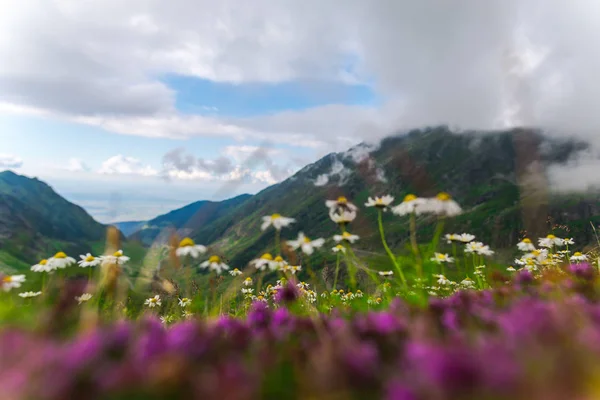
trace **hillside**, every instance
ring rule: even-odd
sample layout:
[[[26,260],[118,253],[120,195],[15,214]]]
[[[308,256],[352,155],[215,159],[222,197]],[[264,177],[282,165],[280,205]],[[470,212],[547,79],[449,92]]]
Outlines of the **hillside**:
[[[144,223],[135,231],[129,235],[130,239],[140,241],[145,245],[149,245],[156,241],[166,241],[171,233],[173,229],[177,230],[180,236],[186,236],[193,232],[201,229],[206,226],[210,226],[216,220],[223,216],[229,215],[239,206],[252,197],[246,193],[233,198],[218,202],[208,201],[198,201],[155,218]],[[125,225],[128,229],[131,226]]]
[[[344,194],[360,207],[372,195],[391,193],[400,201],[408,192],[423,196],[433,196],[440,191],[447,191],[465,208],[465,214],[447,223],[447,230],[471,232],[496,249],[515,245],[526,229],[533,238],[551,231],[572,236],[580,243],[591,243],[594,236],[588,221],[600,218],[599,195],[575,196],[550,196],[544,174],[534,167],[563,163],[587,146],[583,143],[566,140],[549,140],[535,132],[520,130],[500,132],[466,132],[456,134],[443,127],[415,131],[385,139],[378,148],[360,145],[344,153],[331,154],[303,169],[287,180],[268,188],[247,200],[232,212],[193,230],[192,235],[197,242],[212,245],[235,265],[243,265],[272,246],[273,234],[260,232],[261,217],[277,212],[298,220],[292,230],[282,232],[284,238],[292,238],[299,229],[312,237],[330,237],[338,228],[329,220],[324,201]],[[363,209],[350,229],[362,237],[361,248],[381,249],[374,210]],[[407,240],[407,221],[388,214],[385,223],[389,241],[396,249]],[[424,240],[432,234],[436,222],[426,216],[418,223]]]
[[[45,183],[35,178],[30,178],[16,174],[10,171],[0,172],[0,266],[21,267],[26,263],[36,262],[41,257],[46,256],[60,250],[73,254],[89,251],[92,242],[104,239],[105,227],[93,219],[85,210],[63,198]]]

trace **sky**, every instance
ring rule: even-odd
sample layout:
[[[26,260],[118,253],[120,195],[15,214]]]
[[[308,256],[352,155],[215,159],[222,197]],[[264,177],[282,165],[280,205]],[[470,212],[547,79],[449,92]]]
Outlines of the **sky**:
[[[538,126],[552,135],[575,136],[600,145],[600,118],[595,101],[600,89],[600,2],[551,0],[380,0],[376,1],[350,0],[223,0],[218,2],[205,0],[0,0],[0,167],[45,180],[62,195],[84,207],[101,222],[147,219],[199,199],[219,200],[243,193],[253,193],[282,180],[331,151],[342,151],[362,141],[373,142],[388,134],[426,125],[446,124],[456,129],[495,129],[516,126]],[[568,179],[573,172],[587,176],[600,165],[594,149],[581,160],[573,160],[564,168],[553,173],[558,185],[566,179],[576,189],[598,178]]]

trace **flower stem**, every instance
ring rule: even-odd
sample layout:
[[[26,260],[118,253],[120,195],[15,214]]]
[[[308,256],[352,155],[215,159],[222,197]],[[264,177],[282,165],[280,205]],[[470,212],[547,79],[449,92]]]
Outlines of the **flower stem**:
[[[407,283],[404,275],[402,270],[397,261],[396,258],[390,249],[385,238],[385,235],[383,225],[382,210],[378,210],[378,221],[379,229],[383,245],[389,257],[396,269],[403,284],[406,289]]]
[[[412,250],[416,260],[418,277],[421,279],[423,278],[423,273],[422,262],[420,253],[417,241],[416,230],[416,216],[414,212],[410,214],[409,222],[410,236],[410,241]]]
[[[340,255],[338,251],[336,261],[336,266],[334,278],[334,282],[332,290],[337,290],[337,284],[339,272],[340,264]]]

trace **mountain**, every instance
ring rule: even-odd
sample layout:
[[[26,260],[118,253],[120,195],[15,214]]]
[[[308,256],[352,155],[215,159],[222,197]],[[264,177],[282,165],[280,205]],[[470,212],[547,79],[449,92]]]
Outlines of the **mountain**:
[[[173,229],[177,230],[180,236],[187,236],[192,232],[202,229],[205,226],[210,226],[216,220],[223,216],[229,215],[239,206],[253,196],[247,194],[243,194],[233,198],[218,202],[208,201],[198,201],[155,218],[144,223],[135,231],[128,236],[133,240],[137,240],[148,246],[156,241],[166,241],[171,233]],[[136,223],[126,223],[125,227],[129,228]]]
[[[479,239],[498,249],[514,246],[524,233],[535,238],[550,231],[574,237],[579,244],[591,243],[595,238],[589,221],[600,222],[600,199],[597,193],[581,195],[556,195],[549,192],[545,167],[564,164],[588,147],[584,142],[546,138],[538,131],[524,130],[455,133],[444,126],[413,131],[384,139],[379,146],[359,145],[343,153],[333,153],[302,169],[290,178],[247,199],[237,207],[208,223],[194,225],[190,235],[198,242],[210,245],[233,265],[242,266],[261,253],[273,248],[273,231],[260,232],[261,216],[277,213],[297,219],[293,228],[282,232],[283,238],[293,238],[298,231],[303,231],[310,237],[330,237],[338,231],[329,218],[323,201],[343,195],[362,208],[359,217],[351,226],[352,232],[361,236],[361,248],[381,251],[375,211],[361,207],[371,195],[393,194],[399,202],[408,192],[423,196],[433,196],[441,191],[449,192],[464,208],[465,214],[446,222],[446,231],[463,231],[475,234]],[[394,249],[406,244],[408,234],[406,220],[387,213],[385,223],[388,240]],[[430,217],[422,217],[419,222],[421,241],[429,241],[436,222]]]
[[[53,254],[57,251],[61,250],[71,254],[78,254],[90,250],[92,242],[102,240],[105,234],[105,226],[97,222],[82,208],[68,201],[55,192],[51,187],[36,178],[30,178],[19,175],[11,171],[0,172],[0,267],[21,267],[25,263],[31,263]]]
[[[116,228],[120,230],[125,236],[129,236],[138,231],[142,229],[148,222],[149,221],[125,221],[123,222],[118,222],[113,224]]]

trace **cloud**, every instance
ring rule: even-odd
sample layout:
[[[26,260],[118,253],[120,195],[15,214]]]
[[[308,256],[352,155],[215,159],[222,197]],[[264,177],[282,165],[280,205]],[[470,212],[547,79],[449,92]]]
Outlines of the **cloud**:
[[[158,176],[158,172],[149,165],[144,165],[140,160],[133,157],[124,156],[120,154],[110,158],[103,162],[98,172],[99,174],[116,175],[136,175],[149,177],[154,176]]]
[[[9,154],[0,154],[0,168],[6,169],[9,168],[20,168],[23,164],[23,160],[20,158],[16,156]]]
[[[554,191],[563,192],[578,192],[600,188],[600,179],[597,174],[600,169],[600,154],[591,150],[587,150],[577,154],[565,164],[552,164],[548,167],[546,172],[549,180],[550,186]]]
[[[70,158],[66,169],[72,172],[82,172],[89,171],[90,169],[85,163],[83,160],[76,158]]]

